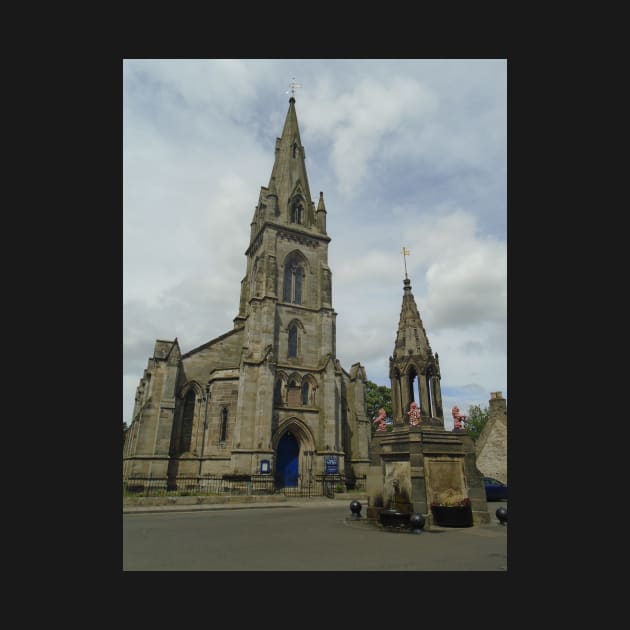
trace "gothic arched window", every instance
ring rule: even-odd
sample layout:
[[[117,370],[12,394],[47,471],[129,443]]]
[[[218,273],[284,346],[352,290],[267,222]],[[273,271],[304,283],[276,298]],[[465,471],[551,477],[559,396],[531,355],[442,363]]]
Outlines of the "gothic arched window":
[[[302,224],[304,217],[304,208],[303,204],[300,200],[296,200],[291,207],[290,218],[290,222],[293,223]]]
[[[307,405],[309,404],[309,384],[306,380],[302,385],[302,404],[306,406]]]
[[[292,256],[286,260],[285,264],[283,294],[283,301],[298,304],[303,304],[303,287],[305,274],[303,261],[297,256]]]
[[[221,414],[220,433],[219,442],[225,442],[227,435],[227,430],[228,412],[227,408],[223,407]]]
[[[191,446],[193,422],[196,396],[194,390],[190,389],[185,398],[182,419],[182,425],[179,452],[182,453],[190,450]]]
[[[294,323],[289,327],[288,334],[288,351],[287,356],[291,358],[292,356],[293,358],[297,357],[298,341],[298,327],[296,323]]]

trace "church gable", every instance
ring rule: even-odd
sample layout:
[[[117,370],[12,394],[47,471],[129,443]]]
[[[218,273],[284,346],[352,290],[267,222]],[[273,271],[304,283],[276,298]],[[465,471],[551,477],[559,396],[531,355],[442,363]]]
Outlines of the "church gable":
[[[153,358],[159,361],[161,360],[166,361],[171,365],[175,365],[179,362],[181,355],[177,338],[172,341],[160,340],[156,340],[154,350]]]
[[[243,340],[243,329],[239,328],[228,332],[188,352],[182,356],[180,382],[194,381],[207,382],[210,374],[213,370],[234,368],[238,368],[241,359]]]
[[[242,336],[242,330],[235,329],[227,332],[189,351],[180,357],[184,360],[191,358],[202,353],[214,350],[218,348],[223,349],[230,345],[239,344],[239,337]]]

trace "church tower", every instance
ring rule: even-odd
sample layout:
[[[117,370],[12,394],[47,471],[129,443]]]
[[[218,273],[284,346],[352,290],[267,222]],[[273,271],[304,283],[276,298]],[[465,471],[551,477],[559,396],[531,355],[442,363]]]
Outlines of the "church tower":
[[[294,101],[292,96],[281,136],[276,141],[274,162],[268,185],[261,187],[250,226],[250,241],[246,251],[246,271],[241,283],[238,311],[230,331],[180,356],[178,347],[168,357],[177,357],[177,364],[152,358],[139,387],[137,411],[140,425],[135,427],[127,451],[125,474],[164,471],[172,488],[184,474],[248,477],[268,473],[273,476],[276,487],[310,488],[323,476],[332,474],[349,485],[366,474],[369,460],[370,423],[366,411],[365,389],[367,378],[364,367],[356,362],[347,373],[336,358],[336,314],[332,305],[332,274],[328,264],[328,246],[331,240],[327,233],[325,199],[320,191],[317,204],[312,201]],[[178,374],[157,379],[154,371],[168,366]],[[161,436],[170,435],[170,441],[154,441],[156,431]],[[160,341],[160,353],[171,349],[167,342]],[[149,391],[156,382],[161,389]],[[151,444],[160,447],[151,453]]]
[[[331,240],[326,231],[326,211],[322,192],[317,205],[312,201],[295,107],[295,100],[292,96],[281,137],[276,140],[275,159],[268,185],[261,188],[251,223],[250,244],[246,251],[247,267],[242,283],[239,313],[234,320],[235,327],[244,327],[243,347],[238,398],[235,460],[239,469],[248,467],[247,463],[253,455],[267,448],[271,457],[280,450],[281,461],[285,451],[303,451],[303,468],[312,469],[311,457],[331,455],[337,457],[340,471],[345,468],[344,429],[346,412],[336,400],[343,387],[341,368],[336,359],[335,336],[336,314],[332,308],[331,271],[328,265],[328,245]],[[297,483],[289,471],[285,483]]]
[[[408,412],[412,401],[415,401],[421,412],[422,424],[444,427],[440,381],[439,357],[437,353],[433,355],[413,294],[409,278],[405,276],[401,311],[393,354],[389,361],[389,373],[392,389],[392,413],[395,425],[409,424]]]

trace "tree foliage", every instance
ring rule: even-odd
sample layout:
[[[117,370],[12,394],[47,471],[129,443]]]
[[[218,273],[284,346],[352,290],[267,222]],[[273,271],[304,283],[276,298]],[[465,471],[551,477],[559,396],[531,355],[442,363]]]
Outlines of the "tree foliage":
[[[366,397],[367,415],[370,420],[374,420],[378,414],[380,408],[384,408],[388,417],[391,418],[392,413],[391,400],[391,389],[386,386],[380,386],[375,383],[368,380],[366,384]],[[376,426],[372,423],[372,433],[374,433]]]
[[[468,411],[468,416],[465,422],[465,428],[474,441],[478,439],[489,418],[489,411],[487,405],[484,409],[479,405],[470,405]]]

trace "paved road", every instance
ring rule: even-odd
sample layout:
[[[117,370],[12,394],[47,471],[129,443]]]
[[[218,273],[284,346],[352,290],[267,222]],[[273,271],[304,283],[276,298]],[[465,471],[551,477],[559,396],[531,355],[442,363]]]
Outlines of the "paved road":
[[[298,505],[253,506],[246,509],[220,509],[189,511],[165,511],[161,513],[123,513],[123,571],[174,571],[456,571],[460,570],[507,571],[507,526],[501,526],[495,516],[496,508],[508,505],[502,502],[488,503],[491,524],[466,528],[438,528],[417,534],[383,532],[362,519],[358,522],[350,519],[349,506],[344,503],[315,501]]]

